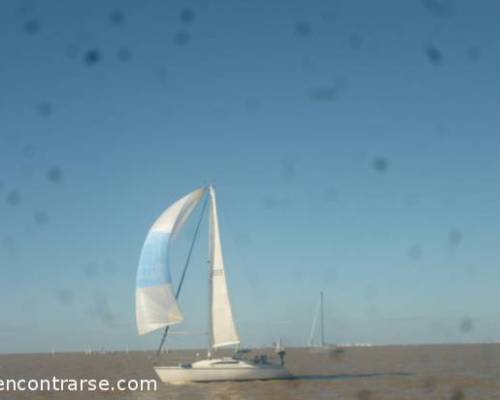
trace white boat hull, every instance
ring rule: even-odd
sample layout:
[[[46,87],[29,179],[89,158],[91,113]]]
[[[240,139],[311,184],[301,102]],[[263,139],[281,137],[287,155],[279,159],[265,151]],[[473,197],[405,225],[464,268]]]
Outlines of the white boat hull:
[[[284,366],[273,364],[256,364],[245,361],[225,362],[221,360],[205,360],[194,363],[188,367],[180,366],[176,367],[164,366],[158,366],[153,368],[163,383],[178,384],[193,382],[237,381],[262,380],[285,379],[290,379],[292,376]]]
[[[309,348],[309,352],[315,354],[336,353],[341,353],[345,350],[341,347],[333,345],[327,345],[325,346],[311,347]]]

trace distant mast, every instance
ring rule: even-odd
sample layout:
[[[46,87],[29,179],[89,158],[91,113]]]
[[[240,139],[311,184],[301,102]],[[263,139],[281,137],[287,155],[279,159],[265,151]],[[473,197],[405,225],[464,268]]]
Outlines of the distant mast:
[[[323,297],[323,293],[321,290],[320,295],[320,320],[320,326],[321,332],[320,330],[321,344],[320,342],[321,347],[324,347],[325,345],[324,334],[324,316]]]
[[[320,298],[314,316],[311,328],[308,345],[311,347],[317,347],[315,340],[314,341],[317,332],[318,318],[319,320],[319,326],[320,332],[319,347],[326,347],[325,339],[324,324],[324,302],[323,293],[321,290],[320,294]]]

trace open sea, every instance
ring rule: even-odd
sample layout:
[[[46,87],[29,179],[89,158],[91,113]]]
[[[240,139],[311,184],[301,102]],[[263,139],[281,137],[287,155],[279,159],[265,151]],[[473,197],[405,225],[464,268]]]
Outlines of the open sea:
[[[472,345],[435,345],[360,347],[346,348],[343,354],[328,351],[321,353],[302,348],[287,349],[286,364],[296,378],[288,381],[274,381],[207,383],[173,386],[158,383],[158,390],[147,392],[26,392],[9,393],[0,392],[0,399],[136,399],[140,400],[173,399],[219,399],[223,400],[270,399],[274,400],[337,399],[373,400],[378,399],[422,399],[429,400],[500,399],[500,344],[476,344]],[[120,379],[156,378],[153,369],[153,353],[141,352],[84,355],[80,353],[0,355],[0,379],[15,378],[85,378],[108,379],[113,383]],[[192,361],[196,360],[195,351],[175,351],[161,356],[161,364],[175,364],[181,361]]]

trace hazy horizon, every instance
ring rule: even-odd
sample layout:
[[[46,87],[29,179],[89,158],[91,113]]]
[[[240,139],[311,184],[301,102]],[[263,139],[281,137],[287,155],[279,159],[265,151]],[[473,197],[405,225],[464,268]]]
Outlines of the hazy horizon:
[[[268,345],[281,337],[288,346],[306,345],[320,290],[325,293],[326,340],[330,343],[360,343],[500,342],[499,282],[500,150],[500,45],[499,2],[470,3],[463,0],[353,1],[222,2],[184,1],[62,2],[29,0],[7,0],[0,4],[0,243],[0,352],[84,351],[87,345],[97,349],[156,349],[161,332],[141,337],[136,332],[134,302],[135,278],[140,251],[149,227],[164,209],[186,193],[211,182],[217,189],[221,233],[232,305],[243,346]],[[173,329],[195,335],[207,330],[207,225],[205,220],[180,300],[185,322]],[[172,268],[176,283],[198,210],[179,239]],[[204,346],[203,336],[173,336],[168,347]]]

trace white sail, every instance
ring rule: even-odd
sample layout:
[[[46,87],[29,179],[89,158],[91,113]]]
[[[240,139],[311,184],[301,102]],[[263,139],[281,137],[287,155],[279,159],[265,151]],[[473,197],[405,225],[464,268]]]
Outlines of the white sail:
[[[138,331],[140,335],[150,332],[163,327],[181,322],[183,318],[175,297],[175,290],[173,289],[169,265],[169,251],[171,240],[180,230],[193,210],[206,192],[206,188],[201,188],[185,196],[165,210],[152,226],[149,231],[141,252],[136,282],[136,319]]]
[[[317,346],[321,347],[325,347],[324,332],[324,322],[323,299],[323,292],[320,292],[320,299],[316,310],[311,328],[308,344],[308,346],[313,347]],[[320,335],[319,344],[316,344],[314,339],[317,328],[318,320],[320,324]]]
[[[236,330],[231,307],[225,274],[223,257],[220,238],[216,200],[214,188],[210,186],[211,211],[210,226],[210,261],[211,269],[210,273],[211,281],[211,308],[210,312],[211,324],[211,341],[212,347],[218,347],[236,344],[240,342],[238,334]]]

